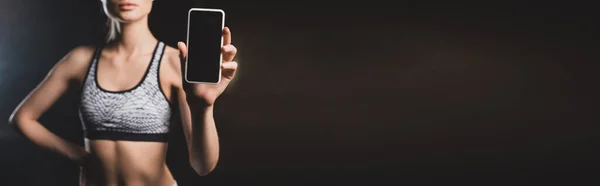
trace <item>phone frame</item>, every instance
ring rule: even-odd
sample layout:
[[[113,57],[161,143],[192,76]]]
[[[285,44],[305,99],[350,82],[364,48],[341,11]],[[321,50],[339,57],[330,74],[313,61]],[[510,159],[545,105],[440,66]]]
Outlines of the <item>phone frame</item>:
[[[221,30],[223,30],[225,26],[225,13],[222,9],[206,8],[191,8],[188,12],[188,20],[187,31],[186,36],[187,34],[186,43],[186,47],[189,46],[189,35],[190,35],[189,31],[190,27],[191,15],[192,11],[203,11],[214,12],[218,12],[222,14],[222,18],[221,23],[222,27]],[[222,68],[219,68],[219,74],[218,81],[216,82],[209,82],[191,81],[187,79],[188,65],[188,59],[186,55],[184,77],[185,81],[189,83],[206,84],[216,84],[220,83],[222,74]],[[219,63],[221,66],[223,61],[223,54],[221,51]],[[221,48],[223,45],[223,36],[221,33]],[[188,49],[188,55],[190,51]]]

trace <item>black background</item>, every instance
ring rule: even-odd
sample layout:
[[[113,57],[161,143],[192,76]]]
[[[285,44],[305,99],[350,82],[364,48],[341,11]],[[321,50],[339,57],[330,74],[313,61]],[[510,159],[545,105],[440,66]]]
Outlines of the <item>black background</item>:
[[[292,1],[175,1],[157,0],[150,16],[150,27],[157,37],[172,46],[185,39],[187,10],[191,7],[223,8],[227,15],[226,25],[232,29],[232,42],[238,49],[239,72],[235,80],[217,102],[215,114],[221,142],[221,158],[217,169],[207,177],[195,176],[188,164],[181,131],[177,129],[169,150],[168,163],[180,185],[322,185],[452,185],[532,185],[545,184],[578,185],[596,181],[598,151],[597,88],[597,18],[594,6],[575,3],[512,3],[484,2],[438,3],[399,1]],[[57,61],[75,46],[95,42],[103,32],[105,18],[98,0],[22,0],[0,2],[0,118],[8,118],[11,112]],[[76,185],[78,167],[64,158],[41,150],[17,135],[5,124],[0,126],[0,185]],[[45,126],[65,138],[82,144],[81,127],[75,111],[76,94],[68,94],[41,119]]]

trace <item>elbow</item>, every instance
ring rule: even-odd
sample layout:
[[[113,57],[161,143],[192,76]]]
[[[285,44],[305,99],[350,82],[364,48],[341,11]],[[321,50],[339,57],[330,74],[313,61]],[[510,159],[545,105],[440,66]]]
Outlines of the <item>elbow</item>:
[[[199,160],[190,159],[190,162],[191,166],[198,175],[202,176],[206,176],[213,172],[218,162],[218,158],[215,158],[214,160],[203,162],[197,161]]]
[[[9,117],[8,122],[9,124],[11,129],[16,132],[20,135],[24,135],[23,130],[24,129],[22,129],[25,122],[23,122],[28,120],[23,114],[19,114],[19,112],[18,112],[13,114]]]
[[[13,114],[9,117],[8,122],[11,128],[16,130],[16,129],[20,128],[18,126],[20,122],[19,122],[20,120],[18,115],[17,114]]]

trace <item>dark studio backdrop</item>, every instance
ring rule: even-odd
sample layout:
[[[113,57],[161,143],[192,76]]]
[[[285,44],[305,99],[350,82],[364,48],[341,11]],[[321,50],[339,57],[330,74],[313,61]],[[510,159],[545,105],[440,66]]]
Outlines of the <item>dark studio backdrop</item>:
[[[221,142],[221,159],[215,171],[207,177],[195,176],[188,164],[181,128],[176,128],[169,150],[167,162],[180,185],[383,185],[533,185],[553,183],[575,185],[594,180],[597,175],[598,140],[597,119],[597,73],[599,65],[591,60],[597,47],[595,10],[588,5],[545,4],[473,3],[447,3],[441,4],[392,1],[294,1],[177,1],[157,0],[150,16],[150,27],[157,37],[172,46],[185,39],[187,11],[191,7],[223,8],[226,13],[226,24],[233,32],[232,42],[238,49],[239,72],[236,79],[217,102],[215,114]],[[20,0],[0,2],[0,118],[6,121],[15,107],[44,77],[50,68],[74,46],[95,42],[103,32],[105,18],[98,0]],[[0,185],[73,185],[77,183],[78,167],[64,158],[39,149],[10,129],[8,123],[0,123]],[[77,93],[69,93],[42,118],[42,123],[62,137],[82,144],[81,128],[75,108]]]

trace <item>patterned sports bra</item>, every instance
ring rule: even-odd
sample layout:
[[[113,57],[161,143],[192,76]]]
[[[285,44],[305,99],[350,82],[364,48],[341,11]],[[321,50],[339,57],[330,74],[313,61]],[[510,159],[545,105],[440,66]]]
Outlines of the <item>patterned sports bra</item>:
[[[171,105],[167,99],[160,85],[159,76],[159,69],[161,61],[165,48],[165,44],[159,41],[156,46],[151,60],[141,81],[134,87],[128,90],[118,91],[112,91],[106,90],[99,86],[97,78],[98,65],[102,47],[98,47],[93,58],[83,85],[80,103],[79,112],[86,138],[91,139],[125,140],[128,141],[167,141],[172,111]]]

